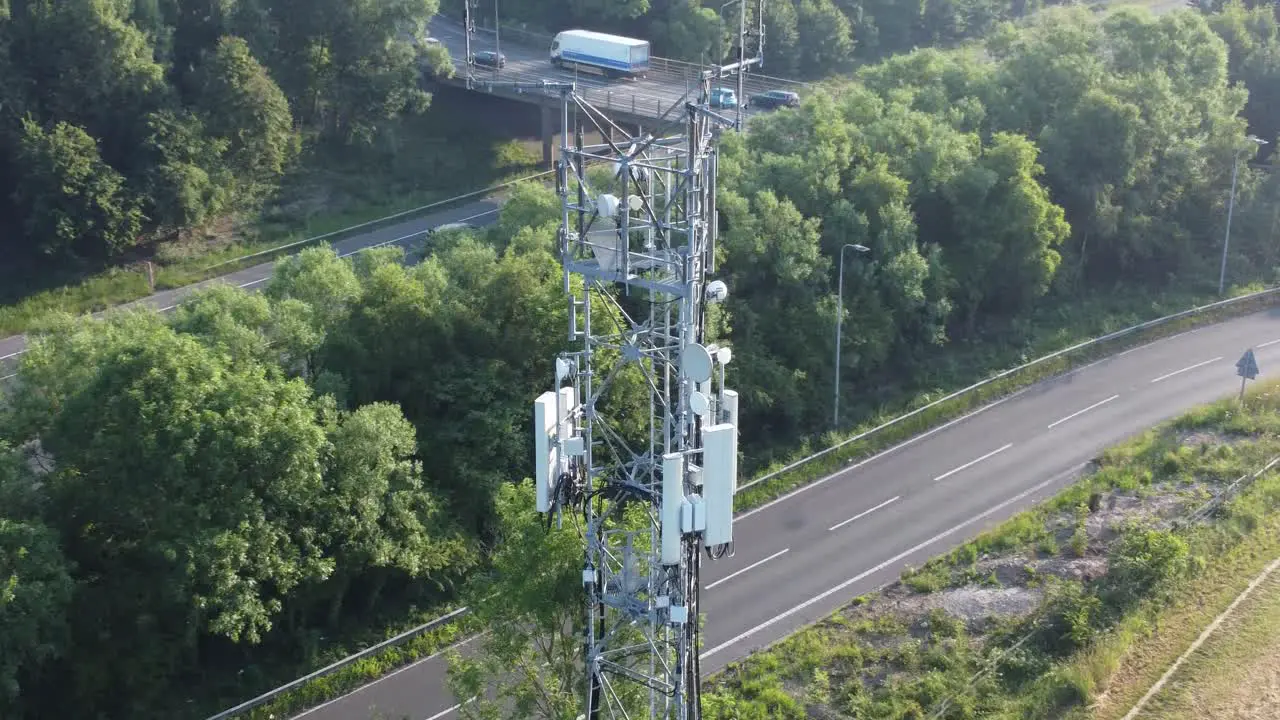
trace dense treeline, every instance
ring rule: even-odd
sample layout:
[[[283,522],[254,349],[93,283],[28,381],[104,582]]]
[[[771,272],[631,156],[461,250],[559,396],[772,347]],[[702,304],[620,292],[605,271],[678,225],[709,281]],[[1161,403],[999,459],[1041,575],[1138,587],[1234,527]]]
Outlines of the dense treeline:
[[[742,232],[758,240],[739,257],[728,242],[735,294],[728,304],[735,333],[752,348],[737,368],[752,397],[759,437],[812,430],[822,423],[828,389],[812,380],[830,376],[833,260],[841,243],[857,242],[872,248],[871,258],[847,267],[845,306],[850,319],[842,371],[848,377],[899,385],[929,375],[930,347],[979,339],[984,327],[1020,322],[1036,310],[1117,286],[1153,288],[1214,280],[1234,152],[1249,160],[1257,148],[1246,139],[1246,90],[1230,80],[1226,46],[1201,15],[1181,11],[1153,20],[1127,13],[1096,21],[1086,11],[1063,10],[1019,33],[1008,27],[988,41],[989,62],[927,49],[859,72],[858,82],[816,96],[799,111],[759,119],[748,136],[727,140],[721,165],[726,195],[722,200],[731,238]],[[1275,256],[1259,244],[1243,245],[1228,268],[1238,278],[1253,258],[1271,264]],[[1241,196],[1250,197],[1264,180],[1246,167],[1241,174]],[[1237,243],[1247,237],[1248,212],[1237,216]],[[1237,8],[1214,24],[1236,24],[1245,12]],[[1251,20],[1274,28],[1275,20],[1262,9]],[[1274,198],[1278,185],[1269,177],[1261,191]]]
[[[774,76],[818,78],[851,68],[855,63],[872,61],[919,47],[943,46],[984,35],[1000,22],[1022,17],[1056,2],[1036,0],[910,0],[769,0],[766,6],[767,73]],[[505,3],[498,9],[503,22],[518,21],[552,31],[577,26],[644,36],[654,42],[657,54],[694,61],[708,60],[721,52],[727,57],[736,41],[738,9],[730,8],[720,15],[721,1],[709,0],[523,0]],[[483,2],[476,8],[477,17],[490,20],[494,11]]]
[[[508,482],[529,475],[528,404],[545,386],[568,323],[554,247],[558,203],[546,187],[515,190],[495,227],[479,235],[441,237],[422,262],[407,268],[388,250],[343,259],[316,249],[283,263],[261,296],[221,287],[195,295],[168,318],[139,312],[104,321],[56,319],[35,334],[0,422],[0,717],[183,717],[193,688],[235,683],[236,672],[310,654],[324,638],[397,607],[443,600],[478,566],[522,567],[534,554],[493,548],[521,499]],[[836,254],[843,243],[865,243],[872,255],[849,261],[845,286],[847,407],[906,388],[933,387],[952,350],[1024,342],[1032,326],[1093,296],[1214,284],[1233,155],[1255,149],[1244,134],[1276,126],[1268,105],[1280,35],[1270,10],[1231,6],[1220,14],[1118,15],[1100,21],[1083,12],[1057,11],[1023,31],[1002,25],[989,41],[987,60],[929,50],[887,61],[808,99],[802,108],[756,119],[748,137],[727,137],[722,147],[722,271],[732,290],[717,329],[735,348],[733,385],[743,391],[744,447],[776,447],[825,429],[829,421]],[[1268,275],[1280,260],[1270,239],[1279,186],[1268,175],[1243,169],[1228,273],[1237,282]],[[351,133],[385,87],[364,87],[343,74],[342,94],[307,95],[308,122]],[[74,128],[40,127],[52,165],[83,157],[70,151]],[[209,41],[235,67],[258,39]],[[297,67],[277,81],[288,102],[309,74]],[[302,26],[271,33],[278,43]]]
[[[437,0],[5,0],[0,6],[0,173],[0,251],[12,259],[45,258],[44,267],[72,260],[97,261],[124,253],[150,235],[180,230],[261,200],[298,155],[302,140],[339,143],[372,142],[387,119],[426,108],[429,97],[419,88],[420,62],[426,59],[413,40],[437,8]]]
[[[186,300],[168,319],[151,312],[124,314],[105,322],[58,318],[34,337],[6,411],[0,496],[4,497],[0,573],[10,581],[0,609],[0,715],[7,717],[173,717],[189,687],[254,662],[244,650],[266,639],[269,648],[295,650],[347,618],[365,616],[388,600],[436,601],[479,559],[474,548],[500,480],[524,472],[525,403],[518,402],[546,376],[565,322],[558,264],[548,250],[553,225],[538,233],[522,230],[502,253],[476,240],[463,240],[408,270],[390,250],[341,261],[329,250],[311,250],[282,265],[261,296],[222,286]]]

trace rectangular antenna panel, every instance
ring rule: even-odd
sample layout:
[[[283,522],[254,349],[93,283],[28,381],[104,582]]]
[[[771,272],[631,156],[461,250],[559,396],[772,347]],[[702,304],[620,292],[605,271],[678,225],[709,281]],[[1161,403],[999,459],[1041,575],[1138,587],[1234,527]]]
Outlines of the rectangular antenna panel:
[[[534,402],[534,432],[535,450],[534,454],[536,507],[538,512],[547,512],[550,506],[549,495],[552,467],[552,440],[556,423],[556,392],[544,392]]]
[[[722,422],[726,422],[737,427],[738,423],[738,417],[739,397],[736,391],[725,389],[722,394],[723,398],[723,415]]]
[[[704,543],[708,548],[732,542],[733,502],[737,486],[737,431],[734,425],[723,423],[703,429],[703,495],[706,505],[706,529],[704,535]]]
[[[566,441],[575,433],[570,419],[577,404],[576,391],[573,386],[566,386],[559,389],[560,400],[559,407],[559,438]]]
[[[666,565],[676,565],[680,562],[681,539],[681,507],[684,500],[684,456],[677,453],[663,455],[662,497],[660,534],[661,540],[661,562]]]

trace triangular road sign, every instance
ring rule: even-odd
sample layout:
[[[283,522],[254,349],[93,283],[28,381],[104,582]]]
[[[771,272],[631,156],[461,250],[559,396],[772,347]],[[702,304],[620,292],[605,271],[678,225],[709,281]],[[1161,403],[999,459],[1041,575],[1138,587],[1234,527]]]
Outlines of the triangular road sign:
[[[1254,354],[1253,349],[1248,349],[1236,364],[1237,374],[1242,377],[1251,380],[1257,377],[1260,371]]]

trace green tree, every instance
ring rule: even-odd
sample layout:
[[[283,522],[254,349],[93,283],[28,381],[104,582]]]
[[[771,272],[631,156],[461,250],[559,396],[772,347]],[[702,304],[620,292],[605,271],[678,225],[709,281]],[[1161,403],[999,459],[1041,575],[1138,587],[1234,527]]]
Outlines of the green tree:
[[[950,199],[956,240],[944,246],[944,255],[955,283],[954,298],[972,333],[981,309],[992,315],[1025,313],[1035,299],[1047,292],[1061,256],[1056,249],[1070,233],[1062,208],[1054,204],[1036,178],[1044,171],[1036,162],[1037,148],[1022,136],[998,132],[977,162],[956,176],[942,192]]]
[[[48,661],[61,655],[65,650],[66,613],[73,587],[68,565],[58,545],[56,535],[42,524],[0,517],[0,709],[8,717],[21,717],[24,705],[20,697],[23,677],[38,677],[40,670]]]
[[[757,422],[749,432],[793,434],[828,407],[818,398],[829,398],[825,384],[817,381],[830,377],[831,338],[834,304],[829,297],[831,261],[820,252],[818,221],[802,217],[793,204],[765,191],[748,199],[725,193],[718,202],[728,225],[720,237],[725,252],[724,269],[731,293],[725,305],[731,318],[733,345],[740,351],[730,368]]]
[[[468,657],[455,652],[450,653],[449,684],[456,698],[479,698],[459,710],[470,720],[526,719],[573,720],[580,714],[585,680],[580,666],[585,617],[582,608],[583,542],[568,522],[562,528],[548,527],[547,520],[535,511],[532,482],[527,480],[520,484],[501,487],[496,498],[498,529],[490,555],[490,570],[475,576],[466,591],[468,606],[489,631],[477,641],[480,646]]]
[[[330,600],[329,623],[336,626],[342,606],[356,578],[367,582],[365,613],[377,605],[382,589],[393,574],[440,582],[470,568],[475,556],[433,489],[423,481],[421,462],[414,459],[418,449],[415,429],[403,416],[398,406],[388,403],[374,403],[347,413],[330,412],[326,425],[329,446],[326,463],[326,491],[320,501],[323,518],[318,524],[326,529],[329,555],[336,561],[335,573],[326,584]]]
[[[199,118],[190,112],[165,109],[150,115],[146,120],[150,131],[141,148],[152,159],[144,179],[146,210],[151,220],[163,228],[177,230],[200,225],[229,206],[233,199],[235,179],[222,158],[227,146],[226,141],[208,137]]]
[[[281,175],[298,152],[298,138],[294,132],[289,105],[283,93],[253,56],[247,43],[241,38],[226,36],[218,41],[216,48],[201,69],[200,103],[209,133],[228,142],[228,162],[237,176],[247,183],[247,190],[254,191],[259,184],[269,185]]]
[[[132,313],[107,323],[67,320],[32,339],[15,404],[19,427],[35,431],[58,469],[44,479],[49,497],[48,521],[59,530],[82,583],[71,612],[76,655],[68,665],[65,700],[125,716],[157,699],[174,669],[193,663],[198,640],[205,633],[238,642],[259,642],[293,588],[328,577],[335,562],[324,554],[325,529],[313,521],[327,491],[321,471],[326,438],[304,383],[273,377],[257,364],[241,364],[169,329],[157,315]],[[93,660],[111,656],[111,664]]]
[[[830,74],[837,74],[852,67],[854,55],[854,42],[852,29],[849,19],[829,0],[799,0],[795,3],[799,56],[796,68],[805,77],[820,77]]]
[[[420,88],[421,67],[414,39],[423,36],[428,19],[438,11],[437,0],[263,0],[255,11],[247,11],[241,26],[264,25],[248,38],[265,46],[253,48],[256,56],[265,58],[299,119],[322,130],[326,136],[341,142],[367,144],[379,136],[387,122],[403,114],[425,111],[430,97]]]
[[[57,536],[34,516],[20,515],[30,501],[19,501],[19,496],[31,496],[37,481],[26,468],[18,453],[0,440],[0,500],[4,501],[0,516],[0,711],[7,717],[22,717],[24,704],[21,698],[23,679],[40,678],[40,671],[65,651],[67,639],[66,613],[74,587],[69,566],[58,544]]]
[[[92,257],[103,257],[114,254],[133,244],[141,229],[142,215],[133,196],[125,189],[124,178],[101,160],[96,143],[82,128],[60,122],[47,132],[31,119],[22,122],[22,136],[18,148],[18,158],[24,172],[13,199],[28,237],[36,238],[41,251],[49,255]]]
[[[552,233],[545,228],[538,243],[526,239],[514,243],[501,254],[465,236],[411,270],[390,264],[376,266],[363,282],[361,297],[350,305],[348,319],[334,330],[323,352],[323,366],[350,381],[352,406],[379,401],[398,401],[418,429],[428,475],[445,483],[465,528],[481,531],[491,515],[492,496],[497,486],[524,469],[530,448],[522,430],[527,424],[528,402],[551,377],[551,365],[567,326],[560,267],[549,251]],[[455,422],[439,423],[440,417],[453,417]]]
[[[162,65],[155,60],[155,50],[143,33],[127,19],[132,4],[106,0],[30,0],[14,6],[13,18],[7,26],[11,57],[17,58],[16,68],[22,81],[38,88],[31,96],[33,115],[49,125],[63,122],[80,127],[99,142],[104,160],[132,181],[146,172],[137,149],[149,132],[146,120],[149,114],[161,109],[171,98]]]

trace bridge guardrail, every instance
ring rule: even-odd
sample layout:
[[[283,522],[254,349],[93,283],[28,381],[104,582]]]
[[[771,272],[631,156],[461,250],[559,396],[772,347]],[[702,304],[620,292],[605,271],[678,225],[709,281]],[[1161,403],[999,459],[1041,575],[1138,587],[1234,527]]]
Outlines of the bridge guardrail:
[[[692,62],[650,55],[650,67],[662,73],[666,73],[682,77],[695,77],[707,67]],[[514,37],[518,44],[535,47],[549,47],[553,35],[529,30],[523,27],[501,23],[501,37]],[[811,83],[757,73],[748,73],[749,84],[759,85],[761,90],[779,86],[786,86],[794,88],[811,88]],[[494,34],[493,28],[477,25],[477,31]]]
[[[636,117],[662,118],[670,116],[671,108],[682,106],[685,101],[683,97],[674,100],[644,93],[631,93],[604,88],[580,87],[576,94],[602,110],[620,112],[624,112]],[[548,97],[558,97],[558,93],[550,90],[543,92],[536,89],[514,90],[500,86],[493,88],[487,87],[488,79],[483,76],[473,77],[473,85],[494,94],[529,95],[544,95]],[[496,73],[494,81],[499,83],[508,82],[521,82],[533,85],[543,82],[546,78],[516,72]],[[455,84],[465,83],[465,78],[456,76],[446,81]]]
[[[1076,352],[1088,349],[1181,319],[1266,298],[1280,292],[1280,285],[1256,292],[1195,307],[1140,323],[1075,344],[998,373],[912,411],[905,413],[877,426],[739,486],[738,493],[797,469],[851,444],[891,428],[908,419],[1015,374]],[[207,720],[226,720],[238,712],[256,707],[302,685],[308,680],[317,679],[382,650],[465,615],[469,608],[463,607],[352,656],[260,696],[246,703],[212,717]],[[1215,508],[1240,487],[1243,477],[1210,503]],[[1274,466],[1280,459],[1268,463],[1264,471]]]
[[[445,624],[467,613],[469,609],[464,606],[422,625],[406,631],[357,653],[344,658],[276,689],[212,716],[207,720],[225,720],[264,704],[280,695],[300,687],[308,682],[326,676],[390,647],[403,643],[415,637]]]

